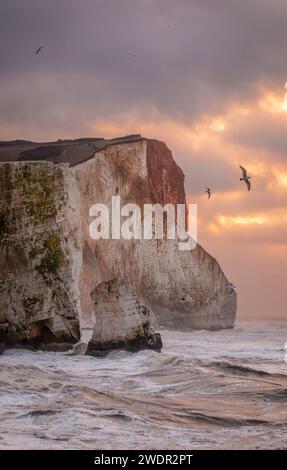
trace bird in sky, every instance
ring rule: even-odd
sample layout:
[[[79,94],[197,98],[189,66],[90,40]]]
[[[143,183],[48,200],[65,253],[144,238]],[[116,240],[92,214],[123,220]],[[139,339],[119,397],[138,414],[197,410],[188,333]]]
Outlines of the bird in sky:
[[[208,195],[208,199],[210,199],[211,195],[211,189],[210,188],[206,188],[206,191],[205,191]]]
[[[251,182],[249,181],[251,178],[251,177],[247,175],[247,170],[243,167],[240,165],[240,169],[242,170],[242,178],[240,178],[240,181],[244,181],[246,184],[249,192],[251,189]]]
[[[41,51],[43,48],[43,46],[40,46],[36,51],[37,56]]]

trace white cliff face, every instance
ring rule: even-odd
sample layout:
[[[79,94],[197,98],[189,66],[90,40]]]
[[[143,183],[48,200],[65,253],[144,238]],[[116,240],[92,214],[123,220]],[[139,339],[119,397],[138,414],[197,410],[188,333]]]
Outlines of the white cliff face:
[[[81,253],[75,222],[75,217],[78,207],[71,192],[72,183],[67,164],[55,165],[49,162],[10,162],[0,164],[0,284],[0,341],[9,345],[17,343],[44,347],[53,344],[61,343],[61,347],[68,343],[76,342],[79,338],[79,295],[77,267],[75,261]]]
[[[80,278],[81,302],[83,318],[86,321],[93,316],[93,307],[89,294],[100,281],[116,278],[125,278],[134,288],[138,298],[153,310],[159,323],[170,327],[204,328],[211,329],[228,328],[233,326],[236,312],[236,294],[229,288],[229,283],[216,260],[198,245],[194,251],[179,251],[175,240],[92,240],[88,232],[89,221],[88,216],[90,207],[96,203],[104,203],[111,209],[112,196],[119,195],[123,205],[130,202],[138,204],[142,208],[144,203],[185,203],[184,176],[181,170],[174,161],[170,152],[164,144],[156,141],[141,140],[141,141],[110,146],[96,153],[93,158],[76,166],[71,169],[78,186],[81,202],[81,220],[83,239],[83,263]]]
[[[131,286],[140,302],[152,309],[159,323],[175,328],[228,328],[233,326],[236,312],[236,297],[216,260],[199,246],[192,251],[179,251],[177,242],[172,240],[92,240],[89,234],[89,210],[94,203],[103,203],[111,208],[112,196],[120,195],[122,204],[135,203],[142,208],[145,203],[176,204],[185,204],[184,175],[173,159],[171,153],[163,143],[134,136],[130,139],[120,139],[107,144],[101,140],[95,152],[89,142],[67,142],[45,145],[31,143],[2,146],[0,150],[0,212],[0,343],[12,345],[18,342],[45,347],[52,344],[76,343],[81,335],[79,325],[94,325],[95,314],[99,314],[90,295],[100,283],[108,282],[112,279],[124,279]],[[51,158],[54,163],[47,161],[18,161],[24,158]],[[118,320],[116,328],[111,330],[114,338],[120,330],[122,320]],[[104,336],[112,341],[105,326]],[[15,161],[4,163],[5,158]],[[126,327],[131,319],[126,318]],[[73,164],[64,163],[65,159]]]
[[[132,289],[125,279],[115,279],[100,283],[91,294],[96,320],[92,337],[88,345],[87,354],[94,355],[103,354],[115,349],[126,349],[132,351],[136,351],[142,349],[151,349],[160,350],[162,346],[160,335],[153,330],[153,324],[154,318],[152,312],[141,304],[136,298]]]

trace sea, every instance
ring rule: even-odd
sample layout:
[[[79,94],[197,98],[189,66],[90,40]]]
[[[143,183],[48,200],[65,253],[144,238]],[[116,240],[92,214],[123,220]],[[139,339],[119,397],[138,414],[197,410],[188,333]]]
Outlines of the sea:
[[[70,352],[37,352],[21,349],[6,350],[0,357],[0,449],[90,449],[94,450],[123,449],[145,450],[196,449],[287,449],[287,322],[269,321],[263,322],[245,321],[238,322],[235,328],[216,332],[204,331],[182,331],[160,330],[164,346],[161,353],[147,350],[136,353],[116,351],[103,358],[80,355],[74,355]]]

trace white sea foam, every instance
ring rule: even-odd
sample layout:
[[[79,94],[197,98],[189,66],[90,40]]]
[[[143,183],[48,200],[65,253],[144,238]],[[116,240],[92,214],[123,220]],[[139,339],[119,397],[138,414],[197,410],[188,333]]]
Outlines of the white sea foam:
[[[287,367],[284,348],[287,337],[287,324],[271,323],[242,323],[233,330],[214,332],[201,331],[187,332],[161,331],[164,348],[160,354],[149,350],[134,354],[125,352],[114,352],[103,358],[84,356],[73,356],[68,353],[34,352],[22,350],[7,350],[0,358],[0,448],[51,448],[60,449],[151,448],[155,449],[182,448],[286,448],[287,412]]]

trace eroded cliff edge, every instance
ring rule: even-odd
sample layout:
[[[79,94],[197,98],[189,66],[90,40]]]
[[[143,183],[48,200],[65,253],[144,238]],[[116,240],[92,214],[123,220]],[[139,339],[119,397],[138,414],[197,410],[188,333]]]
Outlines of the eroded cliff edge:
[[[93,304],[90,295],[101,282],[119,278],[127,280],[134,290],[138,299],[153,311],[159,324],[177,328],[205,328],[209,329],[228,328],[233,326],[236,312],[236,293],[230,291],[229,283],[216,260],[198,245],[194,251],[179,251],[176,243],[172,240],[91,240],[89,233],[89,210],[92,204],[103,202],[110,207],[112,196],[120,195],[122,204],[132,202],[142,207],[146,203],[185,203],[184,176],[164,143],[135,136],[109,141],[102,139],[83,139],[45,144],[26,142],[0,144],[0,274],[0,341],[12,344],[18,341],[35,344],[72,343],[79,339],[79,321],[90,324],[94,321]]]

